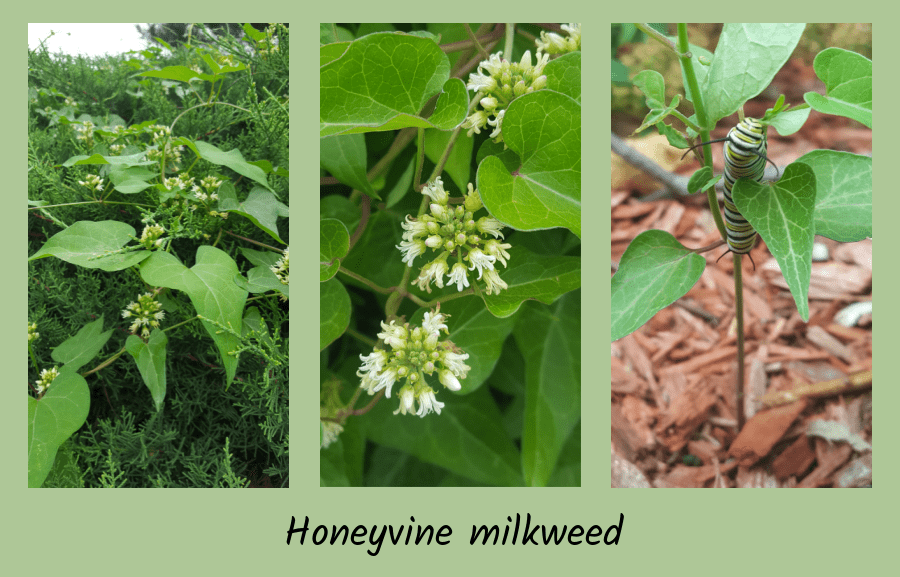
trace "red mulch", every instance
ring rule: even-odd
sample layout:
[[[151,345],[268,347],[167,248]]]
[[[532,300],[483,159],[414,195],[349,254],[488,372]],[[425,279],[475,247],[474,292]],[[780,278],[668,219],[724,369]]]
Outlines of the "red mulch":
[[[871,315],[864,316],[852,328],[835,324],[835,315],[851,303],[871,300],[871,241],[843,244],[816,237],[829,248],[829,260],[813,263],[809,297],[810,319],[804,323],[776,265],[761,239],[752,253],[756,271],[748,258],[743,258],[745,318],[745,367],[746,425],[737,432],[734,291],[731,254],[715,264],[725,247],[703,254],[708,264],[698,283],[680,301],[656,314],[643,328],[612,344],[611,406],[613,487],[855,487],[871,485],[872,402],[870,373],[872,365]],[[629,242],[640,233],[651,228],[669,231],[687,247],[702,247],[720,239],[703,194],[686,199],[641,202],[640,197],[652,191],[640,178],[619,180],[613,166],[611,262],[618,263]],[[812,149],[827,148],[863,153],[871,151],[871,131],[843,119],[813,114],[802,131],[787,138],[770,136],[769,157],[781,167]],[[675,171],[686,175],[697,169],[697,163],[684,160]],[[717,174],[722,172],[720,144],[714,160]],[[745,109],[748,116],[761,115],[750,103]],[[839,382],[850,374],[859,377],[853,384]]]

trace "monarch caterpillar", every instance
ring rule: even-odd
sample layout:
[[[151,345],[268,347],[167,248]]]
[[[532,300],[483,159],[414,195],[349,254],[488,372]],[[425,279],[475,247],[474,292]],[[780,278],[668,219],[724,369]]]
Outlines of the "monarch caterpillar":
[[[747,178],[758,182],[762,181],[766,161],[773,162],[766,157],[767,144],[766,139],[766,126],[756,119],[744,118],[723,138],[699,144],[688,150],[710,143],[725,142],[723,148],[725,160],[724,205],[725,224],[727,236],[726,240],[730,251],[740,255],[749,253],[755,242],[757,233],[746,219],[739,212],[732,199],[732,187],[738,178]]]

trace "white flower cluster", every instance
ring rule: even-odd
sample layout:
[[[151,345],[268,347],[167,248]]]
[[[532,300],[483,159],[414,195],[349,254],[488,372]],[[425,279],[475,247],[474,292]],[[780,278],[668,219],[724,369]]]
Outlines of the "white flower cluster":
[[[219,195],[215,191],[222,183],[221,179],[211,176],[204,177],[199,185],[195,184],[195,178],[190,176],[186,173],[181,173],[173,177],[165,178],[163,184],[167,191],[178,191],[181,198],[182,206],[193,213],[199,206],[198,202],[202,203],[202,207],[213,217],[228,218],[228,212],[220,212],[211,208],[208,203],[219,200]],[[189,191],[191,194],[181,194]]]
[[[165,229],[161,226],[157,225],[148,225],[144,227],[139,243],[149,250],[161,247],[165,239],[160,238],[165,233]]]
[[[37,331],[37,323],[28,323],[28,341],[29,343],[33,341],[38,339],[40,335]]]
[[[423,188],[422,194],[431,197],[430,213],[413,218],[408,215],[402,225],[404,231],[401,244],[396,247],[403,253],[403,261],[411,267],[415,258],[429,249],[440,254],[435,259],[423,266],[415,283],[419,288],[431,293],[431,282],[440,288],[444,288],[444,275],[448,275],[448,285],[456,284],[458,292],[470,286],[468,271],[478,270],[478,280],[484,278],[487,294],[495,294],[508,287],[493,265],[499,261],[506,268],[511,244],[498,242],[497,237],[504,239],[501,222],[489,216],[474,220],[473,214],[483,207],[478,191],[470,183],[463,204],[453,207],[449,205],[449,195],[444,189],[440,177]],[[455,261],[452,265],[448,264],[448,259]],[[494,238],[486,239],[487,234]]]
[[[35,381],[37,394],[40,395],[50,386],[52,382],[59,374],[58,369],[54,367],[50,369],[44,369],[41,373],[39,379]]]
[[[538,53],[553,54],[562,54],[581,50],[581,23],[561,24],[561,29],[567,33],[569,37],[565,38],[553,32],[542,31],[539,39],[536,40],[537,49]]]
[[[97,175],[92,174],[88,174],[84,181],[78,181],[78,184],[84,186],[88,188],[92,191],[96,191],[101,192],[103,189],[103,180]]]
[[[85,141],[88,146],[93,146],[94,143],[93,134],[95,126],[91,121],[85,121],[81,124],[72,124],[77,134],[76,139]]]
[[[321,449],[325,449],[335,441],[343,431],[343,426],[335,422],[322,420],[320,421],[322,429]]]
[[[289,247],[286,247],[281,258],[276,262],[274,266],[270,267],[270,269],[278,278],[282,284],[289,285]]]
[[[381,322],[383,331],[377,335],[391,348],[391,352],[376,347],[369,356],[359,355],[363,363],[356,375],[362,378],[360,387],[372,395],[384,388],[389,399],[395,382],[405,378],[405,382],[398,392],[400,403],[397,413],[407,414],[413,412],[414,401],[419,403],[415,414],[422,417],[432,412],[439,414],[445,404],[436,400],[434,391],[425,380],[425,375],[437,374],[440,382],[449,390],[458,391],[461,387],[460,379],[464,379],[471,368],[463,362],[470,355],[462,353],[451,341],[439,341],[441,329],[448,335],[448,328],[445,322],[449,315],[429,312],[425,313],[420,327],[410,327],[409,322],[399,326],[394,319],[388,324]]]
[[[278,40],[276,34],[277,24],[273,24],[265,29],[266,37],[257,43],[258,54],[263,58],[265,58],[278,52],[279,51]]]
[[[129,330],[132,334],[137,334],[138,329],[141,329],[141,336],[146,339],[150,334],[150,328],[159,328],[159,322],[164,318],[165,314],[161,309],[160,303],[156,301],[153,293],[146,293],[138,297],[138,302],[131,302],[122,313],[122,318],[135,318]]]
[[[218,194],[212,191],[218,188],[222,183],[221,179],[211,176],[206,176],[201,181],[200,186],[195,185],[191,187],[191,191],[197,199],[204,203],[209,200],[218,200],[219,198]]]
[[[467,89],[476,91],[479,98],[479,104],[463,124],[463,128],[468,129],[468,137],[478,133],[488,125],[494,128],[489,137],[497,143],[502,142],[502,120],[508,106],[515,98],[545,87],[547,83],[547,77],[542,73],[549,59],[549,54],[537,53],[536,63],[532,65],[531,51],[526,51],[519,63],[511,63],[501,58],[500,53],[492,54],[489,59],[481,62],[476,72],[470,75]]]
[[[190,190],[194,183],[194,177],[190,177],[187,173],[180,173],[174,177],[164,178],[163,182],[164,187],[168,190],[180,190],[185,191]]]
[[[166,157],[171,159],[177,164],[181,164],[181,154],[184,146],[173,146],[170,141],[171,131],[170,127],[162,125],[153,125],[147,128],[152,131],[151,145],[162,146],[162,151],[159,148],[148,151],[148,157],[155,161],[160,159],[165,152]]]

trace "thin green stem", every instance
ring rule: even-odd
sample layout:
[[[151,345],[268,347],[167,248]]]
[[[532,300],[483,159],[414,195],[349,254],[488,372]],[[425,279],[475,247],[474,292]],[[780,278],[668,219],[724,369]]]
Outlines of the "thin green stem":
[[[712,170],[712,150],[708,142],[710,138],[710,121],[704,106],[703,97],[690,55],[686,24],[679,22],[677,51],[680,55],[686,81],[693,97],[693,102],[700,129],[699,133],[704,145],[704,164]],[[744,332],[741,255],[733,254],[735,288],[735,297],[737,340],[737,361],[736,406],[739,432],[743,427],[744,421],[743,399],[744,383]],[[707,192],[708,203],[716,225],[723,239],[727,239],[727,234],[715,191],[715,187],[711,187]]]
[[[736,405],[738,425],[738,431],[743,429],[745,416],[744,405],[744,381],[745,377],[744,346],[744,313],[742,289],[742,270],[741,263],[742,255],[733,253],[735,292],[736,324],[737,346],[737,376],[735,404]]]
[[[462,125],[460,125],[452,132],[448,143],[443,153],[436,166],[433,174],[435,178],[442,172],[448,160],[454,146],[462,131]]]
[[[33,364],[33,367],[36,373],[39,375],[40,373],[36,359],[35,355],[32,348],[32,344],[29,340],[28,345],[28,347],[29,355]]]
[[[475,33],[471,29],[468,23],[464,24],[464,28],[473,46],[477,51],[483,61],[489,59],[490,55],[486,48],[482,44],[478,39]]]
[[[646,34],[651,38],[669,48],[680,57],[686,57],[690,58],[690,52],[679,50],[679,47],[674,42],[651,27],[649,24],[635,23],[635,26],[641,31]]]
[[[393,288],[387,288],[381,287],[368,279],[341,266],[338,271],[339,272],[367,286],[373,290],[382,294],[389,294],[395,291]]]
[[[166,328],[167,329],[163,329],[164,333],[172,330],[178,327],[186,324],[198,319],[199,315],[197,315],[189,318],[184,321],[181,322]]]
[[[406,147],[416,136],[418,130],[414,128],[401,129],[385,155],[367,172],[367,177],[370,182],[374,181],[377,177],[383,173],[390,167],[392,162]]]
[[[434,308],[437,304],[446,302],[471,295],[475,295],[475,290],[473,286],[463,291],[442,296],[426,303],[419,305],[430,308]]]
[[[503,51],[504,57],[507,61],[512,62],[513,45],[515,36],[515,23],[505,23],[505,30],[504,49]]]
[[[377,341],[360,333],[351,327],[348,327],[345,333],[355,338],[369,347],[372,348],[377,344]]]
[[[424,166],[425,149],[424,134],[424,128],[421,127],[417,129],[417,136],[416,165],[414,179],[413,181],[415,190],[417,190],[421,184],[421,179]],[[421,207],[420,209],[420,215],[421,213]]]
[[[672,110],[670,114],[674,117],[678,119],[687,127],[699,133],[701,130],[700,126],[695,123],[690,119],[676,109],[677,110]]]
[[[684,71],[684,75],[693,97],[693,102],[700,129],[700,137],[703,142],[707,142],[710,138],[709,122],[702,95],[691,58],[684,54],[689,54],[689,44],[686,24],[680,23],[678,27],[678,51],[682,54],[681,61]],[[707,191],[707,199],[717,227],[723,239],[727,236],[725,226],[719,208],[714,186]],[[709,144],[705,144],[703,148],[704,152],[704,164],[712,170],[712,150]]]
[[[97,372],[105,368],[111,364],[123,354],[127,350],[123,345],[123,348],[113,355],[94,368],[86,372],[80,373],[83,378],[95,372]]]
[[[232,233],[226,230],[222,229],[225,233],[229,235],[242,240],[283,254],[285,250],[275,247],[271,246],[255,240]]]
[[[149,208],[154,208],[152,205],[129,202],[98,200],[94,200],[90,201],[83,201],[50,205],[46,205],[31,207],[27,210],[39,210],[43,209],[87,204],[128,205],[139,206]]]

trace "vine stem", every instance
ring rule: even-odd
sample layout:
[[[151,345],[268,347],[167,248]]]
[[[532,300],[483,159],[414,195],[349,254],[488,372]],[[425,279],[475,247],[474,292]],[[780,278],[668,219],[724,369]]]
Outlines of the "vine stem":
[[[709,121],[690,53],[686,23],[678,23],[677,42],[674,47],[670,46],[667,39],[657,39],[664,44],[675,50],[684,68],[684,75],[694,97],[695,112],[700,130],[700,137],[704,143],[703,150],[704,165],[712,169],[712,153],[709,141],[710,137]],[[743,428],[745,416],[743,407],[744,389],[744,331],[741,255],[733,253],[735,292],[735,302],[737,345],[737,380],[735,392],[738,428],[738,432]],[[716,196],[714,186],[707,191],[707,198],[714,221],[723,239],[727,239],[727,233]],[[643,30],[655,38],[648,25]]]
[[[284,250],[263,243],[252,239],[235,234],[227,230],[221,229],[220,228],[220,232],[224,231],[227,234],[234,237],[245,241],[283,254]]]
[[[745,356],[744,349],[744,313],[742,287],[742,255],[733,253],[735,290],[736,327],[737,349],[737,381],[735,391],[735,403],[737,414],[737,430],[742,431],[744,424],[745,416],[744,405]]]
[[[689,46],[686,23],[679,23],[678,28],[678,43],[676,51],[678,54],[685,71],[685,77],[693,95],[695,95],[694,105],[699,127],[701,128],[699,136],[705,144],[703,148],[704,154],[704,165],[712,169],[712,150],[708,142],[710,138],[710,132],[707,114],[692,60],[689,56]],[[727,237],[725,226],[719,207],[714,187],[707,191],[707,198],[714,221],[723,239]]]

